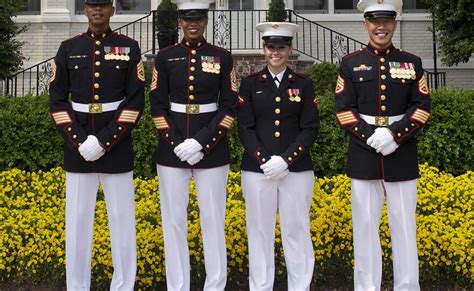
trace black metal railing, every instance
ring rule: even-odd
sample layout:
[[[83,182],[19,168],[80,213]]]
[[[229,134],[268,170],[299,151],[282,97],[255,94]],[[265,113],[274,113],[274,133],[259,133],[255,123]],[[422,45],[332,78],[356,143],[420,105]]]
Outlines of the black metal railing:
[[[6,95],[15,96],[24,96],[30,94],[37,96],[49,90],[49,80],[52,75],[52,64],[54,57],[52,57],[42,62],[22,70],[11,77],[4,80],[0,80],[0,96]],[[155,40],[155,38],[152,34],[152,11],[146,15],[132,22],[114,29],[117,32],[130,37],[139,42],[141,49],[143,55],[152,51],[152,44]]]
[[[446,85],[446,72],[437,72],[425,70],[427,78],[427,80],[429,88],[436,89],[447,86]]]
[[[261,34],[254,29],[258,23],[266,21],[268,10],[210,10],[209,19],[205,34],[206,39],[213,44],[232,51],[239,50],[262,50]],[[303,17],[291,10],[287,10],[289,21],[298,24],[300,28],[293,41],[294,50],[299,53],[319,62],[326,61],[333,63],[339,63],[343,56],[365,46],[365,44],[329,28]],[[5,80],[0,80],[0,95],[22,96],[29,94],[38,95],[48,90],[53,58],[51,58],[21,71],[10,78]],[[154,10],[135,21],[119,27],[114,30],[138,41],[141,48],[142,54],[156,54],[158,50],[156,24],[161,19],[157,19],[158,12]],[[428,81],[435,80],[440,86],[444,86],[446,81],[444,73],[439,73],[435,79],[428,72]],[[183,33],[180,29],[179,33],[181,38]]]

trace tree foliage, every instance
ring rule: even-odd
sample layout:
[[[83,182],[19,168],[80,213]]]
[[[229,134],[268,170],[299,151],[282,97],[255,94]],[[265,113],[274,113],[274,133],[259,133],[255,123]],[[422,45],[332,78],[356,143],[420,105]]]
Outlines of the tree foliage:
[[[0,80],[10,76],[19,69],[20,69],[24,58],[22,55],[20,50],[23,43],[16,39],[15,36],[26,30],[26,26],[20,26],[11,19],[24,9],[26,4],[26,0],[0,0]]]
[[[287,13],[285,10],[285,5],[283,1],[284,0],[272,0],[269,5],[269,9],[267,17],[267,21],[272,22],[282,22],[286,21],[287,17]]]
[[[474,51],[474,2],[471,0],[423,0],[423,2],[430,4],[432,15],[435,20],[435,28],[443,57],[442,62],[450,66],[455,65],[461,62],[468,62]]]

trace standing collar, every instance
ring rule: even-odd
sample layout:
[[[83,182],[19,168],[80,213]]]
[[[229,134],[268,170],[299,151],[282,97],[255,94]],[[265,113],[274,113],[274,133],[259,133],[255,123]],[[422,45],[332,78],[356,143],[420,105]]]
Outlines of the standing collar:
[[[193,42],[187,41],[184,37],[181,42],[182,45],[190,49],[195,49],[200,48],[206,44],[207,42],[205,38],[201,38],[203,39],[199,42]]]
[[[380,50],[375,48],[369,43],[367,46],[367,50],[376,55],[380,56],[384,56],[389,54],[395,50],[395,47],[393,46],[393,42],[390,46],[383,50]]]
[[[92,30],[89,27],[86,33],[90,38],[96,39],[100,40],[105,38],[109,36],[113,33],[110,27],[108,27],[107,30],[101,33],[97,33]]]

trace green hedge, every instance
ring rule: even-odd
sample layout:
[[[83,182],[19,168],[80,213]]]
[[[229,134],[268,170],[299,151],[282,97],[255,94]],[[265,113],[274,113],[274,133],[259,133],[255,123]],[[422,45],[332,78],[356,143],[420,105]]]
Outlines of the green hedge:
[[[14,98],[10,97],[0,97],[0,170],[10,169],[14,167],[31,171],[42,169],[49,169],[62,164],[62,139],[55,129],[48,112],[48,95],[36,97],[31,96]],[[442,170],[457,175],[473,169],[474,160],[473,155],[474,90],[444,89],[432,92],[432,118],[419,136],[419,150],[420,162],[426,162]],[[344,172],[348,141],[346,136],[336,123],[334,112],[334,98],[332,92],[328,91],[324,94],[319,96],[319,106],[321,118],[321,131],[317,141],[311,150],[317,176],[332,176]],[[153,163],[153,157],[156,146],[156,134],[150,117],[149,106],[146,106],[143,116],[133,133],[136,156],[135,171],[137,176],[150,177],[155,175],[155,169]],[[243,150],[238,138],[235,126],[230,130],[231,152],[231,167],[234,171],[238,169]]]

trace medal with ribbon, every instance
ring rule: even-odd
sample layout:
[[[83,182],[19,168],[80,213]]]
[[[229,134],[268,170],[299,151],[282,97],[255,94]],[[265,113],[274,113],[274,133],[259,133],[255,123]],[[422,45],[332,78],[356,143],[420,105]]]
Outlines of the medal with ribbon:
[[[288,97],[289,95],[289,100],[292,102],[301,102],[302,99],[301,98],[299,95],[300,92],[299,89],[287,89]]]

